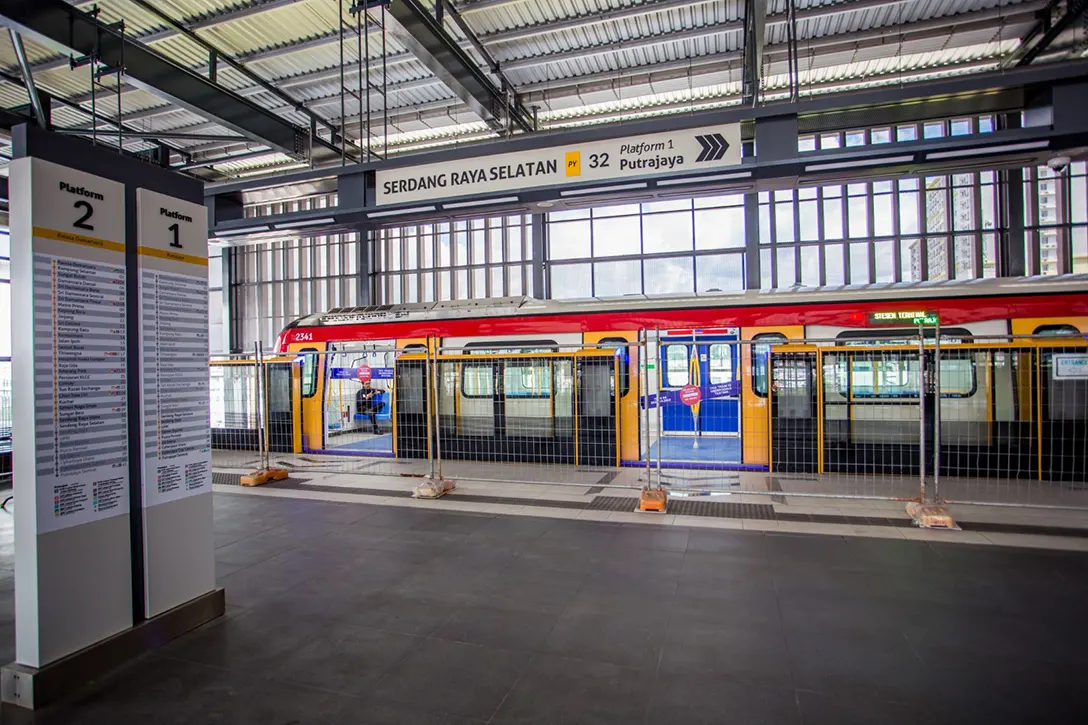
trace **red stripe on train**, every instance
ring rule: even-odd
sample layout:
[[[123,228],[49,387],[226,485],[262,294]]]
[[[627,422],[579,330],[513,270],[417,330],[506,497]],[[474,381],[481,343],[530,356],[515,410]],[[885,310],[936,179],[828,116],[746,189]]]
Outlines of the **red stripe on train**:
[[[924,299],[865,302],[841,302],[800,305],[765,305],[744,307],[588,312],[576,314],[549,314],[494,318],[466,318],[292,328],[281,333],[278,345],[280,352],[290,343],[402,338],[436,336],[447,337],[613,331],[639,329],[776,326],[793,325],[826,325],[859,328],[868,327],[868,313],[875,311],[910,311],[924,304],[925,309],[939,314],[943,326],[990,320],[1032,317],[1063,317],[1088,315],[1088,295],[1077,294],[1056,295],[1023,295],[996,297]]]

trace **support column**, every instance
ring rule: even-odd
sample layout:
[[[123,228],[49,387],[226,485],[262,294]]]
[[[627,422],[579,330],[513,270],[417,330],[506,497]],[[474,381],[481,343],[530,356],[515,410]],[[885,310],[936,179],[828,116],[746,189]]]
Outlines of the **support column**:
[[[533,286],[533,297],[540,299],[550,299],[550,274],[546,272],[547,266],[546,254],[547,246],[546,240],[547,230],[546,215],[542,213],[531,214],[532,250],[532,263],[531,270]]]
[[[244,337],[245,333],[244,321],[245,317],[245,311],[244,288],[240,282],[244,272],[244,258],[239,249],[233,248],[224,249],[224,295],[229,317],[227,321],[228,333],[228,350],[230,354],[242,354],[247,353]]]
[[[233,304],[230,283],[231,278],[230,271],[232,252],[231,248],[223,248],[221,255],[220,293],[222,308],[222,318],[223,330],[221,342],[228,353],[233,351],[232,344],[232,338],[234,325],[232,315]]]
[[[746,252],[745,257],[745,289],[759,290],[761,284],[759,218],[759,211],[758,192],[749,192],[744,195]]]
[[[1023,185],[1024,177],[1022,169],[1012,169],[999,172],[999,185],[998,190],[1002,197],[999,207],[1001,211],[1001,232],[998,236],[998,242],[1001,246],[999,253],[1001,264],[999,276],[1017,277],[1026,275],[1025,226],[1024,190]]]
[[[1009,169],[998,172],[998,193],[999,225],[1000,233],[997,237],[998,248],[997,253],[1000,264],[998,276],[1016,277],[1027,275],[1025,245],[1025,222],[1024,175],[1022,169]],[[1018,113],[999,114],[997,124],[1000,130],[1021,128],[1021,119]]]
[[[372,304],[371,265],[371,257],[377,231],[360,227],[357,231],[357,240],[358,248],[357,252],[358,266],[356,281],[357,287],[357,298],[359,306],[367,306]]]

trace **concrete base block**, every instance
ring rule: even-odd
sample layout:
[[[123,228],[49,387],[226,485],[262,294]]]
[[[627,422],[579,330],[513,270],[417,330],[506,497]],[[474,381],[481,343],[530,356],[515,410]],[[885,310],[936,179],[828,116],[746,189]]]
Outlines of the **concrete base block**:
[[[0,669],[0,699],[5,703],[28,709],[37,709],[52,703],[138,656],[154,649],[183,634],[223,615],[225,611],[225,590],[219,588],[97,643],[40,668],[28,667],[14,662]]]

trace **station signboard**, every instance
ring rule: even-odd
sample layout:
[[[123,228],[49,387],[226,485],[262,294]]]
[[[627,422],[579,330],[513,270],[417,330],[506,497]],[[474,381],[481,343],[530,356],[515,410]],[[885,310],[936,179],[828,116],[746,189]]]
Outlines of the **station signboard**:
[[[376,175],[376,202],[378,206],[429,201],[547,187],[562,187],[587,182],[609,182],[628,178],[675,174],[735,166],[741,163],[740,124],[720,125],[550,147],[436,163],[377,170]]]

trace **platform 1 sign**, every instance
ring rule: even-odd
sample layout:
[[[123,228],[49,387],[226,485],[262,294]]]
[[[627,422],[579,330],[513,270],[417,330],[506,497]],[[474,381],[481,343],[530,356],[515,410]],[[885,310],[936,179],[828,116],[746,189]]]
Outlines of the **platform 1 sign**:
[[[142,188],[137,190],[139,234],[140,364],[143,500],[145,507],[211,491],[211,478],[208,357],[208,262],[205,207]]]
[[[628,178],[707,170],[738,165],[741,161],[740,124],[720,125],[544,148],[437,163],[389,169],[379,169],[376,173],[376,204],[380,206],[522,190],[542,187],[570,185],[585,182],[606,182]]]

